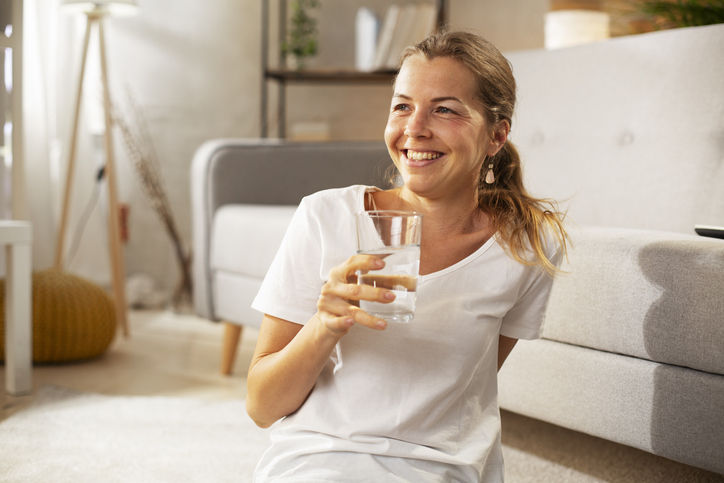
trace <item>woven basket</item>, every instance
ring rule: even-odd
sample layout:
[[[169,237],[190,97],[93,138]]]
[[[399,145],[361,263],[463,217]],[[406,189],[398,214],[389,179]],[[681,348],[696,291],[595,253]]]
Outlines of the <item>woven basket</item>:
[[[32,278],[33,361],[37,363],[69,362],[97,357],[103,354],[113,340],[116,330],[116,316],[113,302],[109,294],[99,286],[85,279],[58,269],[51,269],[33,273]],[[4,280],[0,280],[0,347],[4,347],[4,320],[5,316],[4,295]],[[0,361],[4,356],[4,351],[0,351]]]

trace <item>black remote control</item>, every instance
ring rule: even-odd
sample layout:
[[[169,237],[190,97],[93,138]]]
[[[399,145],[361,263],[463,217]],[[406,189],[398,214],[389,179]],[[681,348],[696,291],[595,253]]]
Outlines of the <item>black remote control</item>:
[[[709,237],[724,239],[724,227],[720,227],[699,225],[695,225],[694,229],[697,234],[702,236]]]

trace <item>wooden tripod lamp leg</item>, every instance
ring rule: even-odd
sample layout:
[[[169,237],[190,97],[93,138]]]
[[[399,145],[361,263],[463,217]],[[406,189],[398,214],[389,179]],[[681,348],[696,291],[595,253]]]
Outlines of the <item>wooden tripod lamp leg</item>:
[[[243,326],[228,322],[224,322],[225,327],[222,351],[221,370],[222,375],[230,375],[232,371],[238,346],[242,333]]]
[[[106,172],[109,198],[109,239],[111,258],[112,282],[117,320],[122,329],[125,336],[129,335],[126,306],[125,287],[125,266],[120,236],[116,182],[116,178],[112,145],[112,138],[111,107],[108,86],[105,49],[102,16],[96,13],[88,13],[83,48],[74,117],[71,135],[68,167],[59,232],[56,241],[55,268],[62,269],[64,261],[63,256],[64,244],[68,221],[74,174],[80,111],[86,62],[91,29],[94,22],[98,24],[103,89],[104,95],[105,129]]]
[[[105,132],[104,141],[106,153],[106,175],[109,200],[109,234],[113,290],[115,297],[117,319],[125,336],[129,336],[125,290],[125,265],[123,249],[120,235],[117,186],[113,148],[112,135],[111,104],[109,92],[103,23],[103,18],[98,18],[102,80],[104,97],[105,125]]]
[[[59,269],[63,269],[64,244],[67,227],[75,164],[77,140],[84,76],[92,22],[90,18],[88,18],[86,27],[78,85],[73,125],[71,133],[69,158],[63,203],[61,215],[61,222],[56,242],[55,267]]]

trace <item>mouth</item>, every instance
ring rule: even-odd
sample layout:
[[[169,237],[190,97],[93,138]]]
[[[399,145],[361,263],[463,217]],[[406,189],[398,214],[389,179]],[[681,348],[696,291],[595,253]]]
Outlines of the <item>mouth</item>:
[[[432,151],[424,151],[405,149],[401,151],[403,152],[405,162],[408,166],[415,167],[419,167],[431,164],[441,157],[443,153]]]

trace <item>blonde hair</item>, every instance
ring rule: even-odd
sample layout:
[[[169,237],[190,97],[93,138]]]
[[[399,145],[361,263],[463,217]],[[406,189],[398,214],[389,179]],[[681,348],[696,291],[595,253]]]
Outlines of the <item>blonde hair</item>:
[[[512,142],[507,141],[496,155],[484,161],[478,180],[478,207],[491,217],[495,228],[504,245],[514,259],[527,265],[539,265],[549,274],[555,274],[559,269],[546,255],[546,234],[550,233],[557,241],[561,250],[567,251],[568,236],[563,225],[565,214],[559,211],[556,201],[548,199],[537,199],[530,196],[524,188],[520,155]],[[516,84],[510,63],[493,44],[475,34],[462,31],[449,31],[441,30],[419,43],[405,49],[400,56],[399,66],[410,56],[420,55],[429,60],[438,57],[454,58],[473,72],[477,85],[476,97],[483,107],[487,123],[494,128],[506,120],[512,127],[512,118],[516,100]],[[485,182],[489,163],[494,166],[495,180],[491,185]]]

